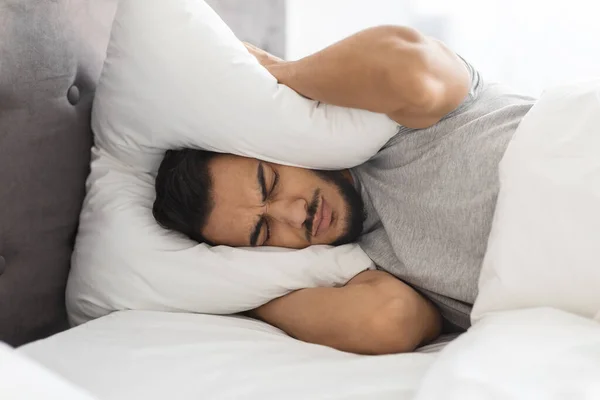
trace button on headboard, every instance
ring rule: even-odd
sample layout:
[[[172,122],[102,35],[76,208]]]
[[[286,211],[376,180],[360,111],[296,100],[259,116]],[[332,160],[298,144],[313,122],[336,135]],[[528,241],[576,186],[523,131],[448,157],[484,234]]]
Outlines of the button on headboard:
[[[99,77],[108,41],[110,28],[116,8],[117,0],[0,0],[0,340],[16,346],[67,328],[64,293],[78,218],[84,196],[92,139],[90,128],[90,110],[96,83]]]

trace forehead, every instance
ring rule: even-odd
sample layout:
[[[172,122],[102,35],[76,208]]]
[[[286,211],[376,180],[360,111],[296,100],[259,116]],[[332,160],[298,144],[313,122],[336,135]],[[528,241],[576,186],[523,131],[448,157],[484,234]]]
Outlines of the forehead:
[[[249,236],[257,221],[262,208],[262,198],[259,184],[257,178],[257,172],[259,164],[258,160],[226,154],[216,157],[208,163],[212,182],[211,195],[214,205],[202,234],[208,239],[216,243],[225,244],[233,246],[247,246],[249,242]]]
[[[256,182],[256,175],[259,161],[255,159],[227,154],[223,154],[212,159],[209,163],[209,170],[213,183],[212,187],[223,188],[250,181]]]

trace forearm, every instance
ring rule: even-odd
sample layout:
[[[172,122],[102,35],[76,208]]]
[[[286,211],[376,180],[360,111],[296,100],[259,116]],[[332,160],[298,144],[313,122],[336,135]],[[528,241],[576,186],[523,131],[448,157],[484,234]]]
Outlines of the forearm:
[[[412,351],[418,346],[431,340],[439,335],[440,319],[438,312],[430,303],[400,281],[381,271],[367,271],[359,275],[347,285],[341,288],[318,288],[301,290],[275,300],[256,310],[254,314],[261,319],[278,327],[297,339],[312,343],[325,345],[345,351],[363,354],[386,354]]]
[[[316,53],[296,61],[279,63],[268,70],[281,82],[305,96],[325,103],[364,109],[377,112],[387,113],[395,111],[403,102],[408,105],[418,98],[419,93],[415,93],[416,87],[415,80],[405,79],[405,89],[398,99],[398,93],[390,86],[390,72],[395,61],[391,53],[392,49],[404,53],[401,65],[396,66],[406,76],[417,75],[421,66],[417,51],[410,51],[415,49],[420,39],[412,30],[394,27],[379,27],[357,33]]]
[[[361,353],[370,353],[373,349],[371,344],[363,325],[364,319],[359,310],[356,316],[341,311],[348,305],[344,303],[344,288],[314,288],[300,290],[286,296],[286,307],[280,307],[278,299],[256,310],[255,315],[266,322],[276,326],[295,338],[307,342],[325,345],[346,351]],[[357,286],[355,292],[361,291]],[[295,311],[289,314],[290,309]]]
[[[279,82],[310,98],[325,103],[367,110],[386,114],[401,124],[409,127],[420,128],[431,125],[460,104],[468,92],[470,79],[466,68],[458,56],[448,49],[440,42],[422,35],[410,28],[389,26],[367,29],[300,60],[288,62],[276,62],[266,66]]]

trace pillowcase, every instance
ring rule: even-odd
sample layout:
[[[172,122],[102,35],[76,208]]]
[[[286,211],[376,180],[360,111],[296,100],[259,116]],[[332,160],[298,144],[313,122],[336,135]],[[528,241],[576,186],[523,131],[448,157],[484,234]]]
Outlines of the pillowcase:
[[[203,0],[125,0],[120,3],[113,26],[106,59],[94,103],[92,122],[97,145],[137,171],[152,171],[157,167],[165,149],[180,147],[197,147],[218,152],[238,154],[283,164],[325,169],[338,169],[359,165],[377,152],[397,132],[397,124],[384,115],[322,104],[302,97],[286,86],[278,84],[275,78],[251,55],[228,27]]]
[[[547,90],[522,121],[500,164],[500,191],[491,232],[479,282],[479,294],[474,305],[472,318],[475,323],[490,312],[542,306],[549,306],[591,318],[598,316],[600,308],[600,80],[566,85]]]
[[[191,147],[243,155],[283,164],[325,169],[339,169],[360,164],[376,153],[397,130],[397,125],[384,115],[321,104],[303,97],[277,82],[250,54],[218,16],[201,0],[122,0],[116,13],[105,63],[94,102],[92,124],[95,135],[91,169],[67,289],[67,306],[72,324],[78,324],[116,310],[137,309],[216,313],[233,313],[252,309],[291,291],[307,287],[342,285],[358,273],[374,265],[356,244],[338,247],[318,246],[298,251],[282,249],[238,249],[198,244],[158,226],[150,212],[154,198],[154,177],[166,149]]]

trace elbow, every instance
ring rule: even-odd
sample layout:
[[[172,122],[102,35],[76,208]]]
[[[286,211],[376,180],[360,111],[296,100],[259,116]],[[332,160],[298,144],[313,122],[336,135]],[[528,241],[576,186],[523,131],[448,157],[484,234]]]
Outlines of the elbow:
[[[417,348],[421,341],[414,324],[414,318],[405,300],[398,298],[388,300],[387,304],[374,313],[370,322],[371,340],[372,347],[370,353],[376,355],[402,353],[412,352]]]
[[[372,348],[369,354],[380,355],[413,352],[419,347],[436,338],[441,333],[441,317],[435,308],[428,303],[425,307],[415,304],[414,299],[392,298],[373,315],[370,328],[372,336]]]
[[[432,50],[433,45],[431,40],[414,29],[402,27],[396,27],[391,32],[386,43],[387,50],[385,52],[387,60],[383,65],[382,78],[392,97],[402,104],[390,104],[394,111],[398,108],[407,108],[425,111],[433,107],[439,94],[441,88],[435,72],[440,67]]]
[[[383,25],[367,29],[371,31],[376,36],[387,39],[393,44],[397,44],[399,41],[405,44],[407,43],[418,44],[424,43],[427,37],[417,30],[408,26],[392,25]]]
[[[411,28],[399,30],[389,52],[390,58],[385,74],[388,86],[398,99],[402,99],[399,109],[408,109],[417,114],[434,118],[438,120],[456,108],[467,98],[471,85],[471,75],[463,60],[443,43],[435,39],[426,37]]]

